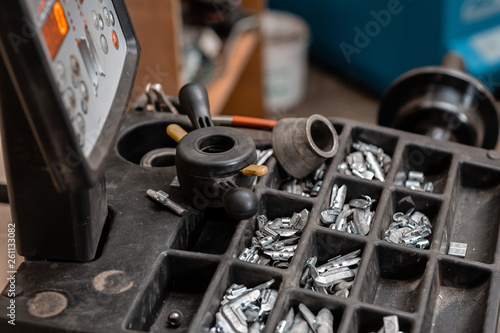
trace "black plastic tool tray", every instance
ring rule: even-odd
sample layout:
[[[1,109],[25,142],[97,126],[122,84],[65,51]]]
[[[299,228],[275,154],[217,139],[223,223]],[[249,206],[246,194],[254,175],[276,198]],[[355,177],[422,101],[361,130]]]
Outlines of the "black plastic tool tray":
[[[97,259],[89,263],[43,262],[27,261],[19,268],[16,284],[24,290],[16,299],[16,327],[7,325],[6,310],[1,311],[0,331],[42,332],[207,332],[215,323],[214,317],[225,290],[234,282],[251,287],[275,278],[274,288],[280,291],[278,301],[268,320],[265,332],[272,332],[291,306],[304,302],[313,312],[327,306],[335,316],[335,332],[367,332],[379,330],[384,315],[397,314],[401,330],[407,332],[499,332],[500,284],[500,160],[494,152],[443,142],[437,142],[425,137],[339,119],[332,119],[341,139],[339,152],[327,165],[325,180],[318,197],[308,198],[286,193],[277,189],[285,174],[272,158],[268,164],[270,172],[260,180],[255,190],[260,199],[260,214],[266,214],[270,219],[287,216],[306,208],[312,211],[290,266],[287,270],[239,261],[237,257],[250,242],[256,227],[255,218],[237,223],[229,220],[220,209],[197,210],[182,198],[179,189],[171,188],[170,184],[175,175],[175,166],[148,168],[137,165],[146,152],[159,147],[175,147],[175,143],[164,133],[166,125],[173,122],[190,129],[188,118],[171,114],[133,111],[126,119],[115,153],[110,159],[106,176],[108,196],[111,212]],[[314,254],[320,263],[330,258],[357,249],[362,249],[362,259],[350,296],[346,299],[299,288],[299,281],[305,261]],[[347,184],[349,198],[367,194],[378,200],[374,221],[369,236],[352,235],[322,227],[318,216],[325,207],[333,183]],[[427,214],[433,225],[430,250],[421,250],[387,243],[383,238],[398,200],[410,194],[419,209]],[[360,140],[382,147],[394,159],[385,183],[338,174],[336,168],[350,151],[352,142]],[[28,305],[39,292],[54,291],[65,296],[68,302],[60,314],[46,318],[34,317]],[[415,192],[392,184],[397,171],[421,170],[435,185],[434,193]],[[181,219],[145,196],[148,188],[167,191],[173,200],[189,208],[189,213]],[[449,241],[468,243],[467,256],[463,259],[447,255]],[[176,328],[166,326],[166,317],[175,308],[184,314],[184,322]],[[252,132],[259,148],[270,144],[270,133]],[[10,300],[1,296],[0,307],[4,310]],[[51,304],[50,297],[44,305],[49,309],[61,304]],[[106,275],[110,277],[96,281]]]

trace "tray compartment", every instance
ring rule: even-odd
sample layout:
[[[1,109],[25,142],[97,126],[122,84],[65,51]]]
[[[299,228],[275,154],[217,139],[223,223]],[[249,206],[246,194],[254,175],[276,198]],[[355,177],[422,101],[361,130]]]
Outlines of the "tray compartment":
[[[311,210],[313,205],[311,201],[305,198],[298,197],[295,195],[273,190],[260,192],[259,205],[259,211],[253,219],[250,222],[245,224],[241,241],[237,243],[233,256],[237,258],[245,248],[251,247],[251,240],[258,228],[257,216],[262,214],[267,216],[268,220],[272,220],[279,217],[291,217],[296,212],[298,213],[304,209],[309,210],[311,217]],[[299,249],[303,241],[301,237],[299,241]],[[311,222],[309,218],[305,228]],[[292,258],[292,264],[294,259]]]
[[[491,274],[488,270],[469,265],[465,263],[443,259],[438,262],[437,272],[434,275],[426,312],[424,318],[424,322],[421,332],[454,332],[458,333],[479,332],[483,332],[483,328],[485,321],[491,281]]]
[[[242,284],[249,288],[253,288],[274,278],[274,282],[270,288],[280,292],[283,279],[282,275],[276,273],[276,270],[265,266],[261,266],[257,268],[253,265],[246,263],[233,260],[227,265],[227,269],[225,269],[218,274],[211,285],[210,291],[210,297],[207,297],[207,305],[200,314],[200,326],[197,330],[196,327],[191,328],[193,332],[208,332],[215,324],[215,315],[220,307],[220,303],[223,298],[225,291],[233,284]],[[272,317],[273,309],[270,314]]]
[[[125,327],[130,330],[146,332],[152,331],[171,332],[187,332],[189,324],[198,310],[206,290],[214,274],[219,262],[215,260],[204,259],[198,256],[192,256],[169,252],[161,255],[157,262],[154,270],[147,280],[141,292],[135,300],[129,315],[126,320]],[[168,315],[174,310],[180,310],[184,317],[181,325],[177,327],[168,327],[167,322]]]
[[[384,325],[383,321],[383,317],[388,316],[394,315],[394,313],[388,311],[369,308],[362,306],[358,306],[349,325],[348,329],[343,332],[347,332],[352,333],[356,332],[361,333],[365,333],[378,332]],[[399,331],[402,332],[409,333],[413,331],[414,321],[412,317],[402,315],[398,314]]]
[[[361,260],[359,264],[358,272],[354,278],[354,283],[350,290],[349,298],[351,297],[356,289],[358,284],[360,284],[362,279],[358,279],[358,278],[362,271],[361,267],[367,259],[364,256],[366,242],[361,238],[351,234],[335,232],[331,231],[315,230],[312,234],[306,246],[305,255],[303,256],[304,260],[298,267],[298,273],[294,285],[299,286],[302,273],[305,261],[311,257],[316,256],[317,258],[317,262],[316,267],[326,263],[330,259],[340,255],[344,255],[357,250],[361,250]],[[330,295],[327,297],[340,298],[336,296]]]
[[[425,177],[424,182],[432,182],[434,186],[434,190],[433,193],[443,193],[445,189],[449,170],[452,158],[452,154],[450,152],[416,144],[407,144],[403,152],[402,158],[398,167],[397,173],[403,173],[407,176],[409,171],[418,171],[423,172]]]
[[[227,249],[232,239],[238,225],[238,222],[231,219],[227,216],[222,208],[206,208],[203,218],[188,218],[184,220],[177,232],[171,247],[174,249],[212,254],[223,254]]]
[[[407,196],[411,197],[415,204],[415,210],[424,213],[430,220],[432,227],[432,234],[427,239],[429,240],[431,248],[433,247],[434,238],[438,229],[438,217],[442,203],[440,199],[435,198],[427,194],[405,189],[397,189],[392,191],[390,199],[388,203],[385,207],[384,213],[382,215],[382,219],[379,225],[378,237],[383,240],[385,233],[389,226],[393,221],[393,215],[397,212],[399,212],[398,203],[401,199]],[[403,244],[398,246],[404,246]]]
[[[279,166],[278,162],[274,156],[271,156],[266,164],[269,170],[267,174],[261,177],[258,182],[259,185],[263,185],[269,188],[275,189],[279,188],[282,180],[282,176],[286,176],[284,172],[280,166]]]
[[[311,213],[312,205],[312,201],[305,198],[303,199],[294,195],[287,193],[271,191],[268,191],[261,194],[259,201],[259,211],[257,216],[263,214],[267,216],[269,220],[271,220],[280,217],[291,217],[295,212],[299,212],[304,209],[308,209]]]
[[[396,248],[396,246],[383,244],[377,244],[372,254],[372,258],[368,261],[368,265],[359,296],[361,301],[395,309],[407,312],[417,312],[420,301],[420,296],[424,279],[424,275],[428,261],[428,257],[405,248]]]
[[[268,167],[274,169],[270,172],[270,176],[266,180],[264,184],[268,187],[282,191],[286,193],[290,193],[286,191],[281,189],[284,182],[291,179],[296,179],[291,176],[284,170],[276,159],[273,159],[275,163],[269,162]],[[327,159],[325,162],[324,174],[325,176],[329,169],[333,159]],[[303,178],[304,179],[309,179],[312,184],[316,184],[313,178],[314,172]],[[322,185],[320,191],[316,197],[312,197],[314,198],[318,197],[324,188]],[[297,179],[297,184],[301,184],[301,179]],[[295,196],[302,196],[299,194],[292,193]],[[323,178],[323,184],[325,184],[325,178]],[[301,188],[305,189],[306,187],[304,186]]]
[[[336,169],[338,165],[346,160],[346,156],[355,151],[352,146],[353,143],[360,141],[371,144],[383,149],[385,153],[391,157],[393,157],[398,141],[398,137],[384,132],[368,128],[360,127],[355,126],[351,130],[351,134],[346,141],[344,147],[340,147],[336,157],[337,161]],[[394,166],[394,157],[393,159],[391,167],[386,176],[386,182],[391,181],[388,177]],[[355,176],[347,176],[350,177],[354,177],[357,179],[362,180]],[[373,180],[373,182],[378,182],[377,180]]]
[[[377,211],[378,205],[382,197],[383,187],[375,182],[368,183],[355,180],[351,177],[344,175],[335,175],[333,182],[330,186],[326,194],[325,199],[321,206],[321,212],[327,209],[329,205],[331,194],[332,189],[334,184],[340,188],[342,185],[346,185],[347,189],[347,193],[346,197],[345,204],[348,204],[350,200],[355,199],[359,199],[363,195],[367,195],[371,197],[374,201],[372,205],[372,211],[375,211],[375,214],[373,218],[372,225],[369,235],[375,230],[375,221],[378,215]],[[323,227],[327,228],[318,218],[317,224]]]
[[[273,312],[273,317],[268,321],[267,332],[274,332],[274,328],[279,324],[279,322],[285,318],[290,308],[294,307],[294,313],[297,313],[299,304],[303,303],[316,315],[323,308],[327,308],[332,312],[334,319],[333,326],[334,332],[338,332],[342,321],[345,309],[345,306],[340,299],[334,299],[317,294],[316,296],[298,289],[290,289],[285,293],[283,293]]]
[[[467,243],[466,259],[491,264],[498,260],[498,256],[500,221],[500,169],[464,162],[459,165],[458,178],[455,183],[451,197],[450,207],[444,231],[441,252],[447,254],[449,242]]]

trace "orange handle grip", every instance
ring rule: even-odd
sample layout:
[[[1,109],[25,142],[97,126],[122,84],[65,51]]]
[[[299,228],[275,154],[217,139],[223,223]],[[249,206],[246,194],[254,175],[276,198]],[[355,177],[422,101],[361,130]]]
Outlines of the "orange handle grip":
[[[183,128],[176,124],[171,124],[167,127],[166,131],[169,136],[177,142],[179,142],[187,133]]]
[[[235,116],[237,115],[231,117],[233,117],[232,123],[235,127],[239,126],[243,127],[262,128],[268,128],[273,129],[277,122],[276,120],[270,120],[266,119],[249,117],[241,116]]]

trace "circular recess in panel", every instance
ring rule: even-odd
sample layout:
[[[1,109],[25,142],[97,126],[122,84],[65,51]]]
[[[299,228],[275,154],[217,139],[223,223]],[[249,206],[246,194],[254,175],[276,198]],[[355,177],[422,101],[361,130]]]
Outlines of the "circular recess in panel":
[[[154,150],[162,148],[176,148],[176,142],[166,134],[165,136],[165,128],[170,124],[165,120],[163,121],[158,121],[140,124],[126,131],[124,131],[118,140],[117,145],[118,153],[126,160],[132,163],[139,165],[142,158],[147,154]]]
[[[101,47],[105,55],[109,54],[108,53],[108,43],[106,37],[103,35],[101,35],[100,39]]]
[[[68,300],[66,296],[58,292],[50,291],[45,291],[38,293],[33,297],[28,300],[27,305],[28,311],[31,316],[43,319],[53,317],[59,314],[65,310],[68,306]]]
[[[155,167],[161,167],[174,166],[175,162],[176,148],[160,148],[151,151],[145,154],[142,158],[140,162],[140,166]]]

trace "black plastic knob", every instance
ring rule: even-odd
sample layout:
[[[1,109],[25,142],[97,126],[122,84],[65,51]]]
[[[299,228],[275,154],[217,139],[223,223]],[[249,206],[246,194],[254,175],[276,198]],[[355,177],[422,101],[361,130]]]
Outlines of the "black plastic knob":
[[[257,213],[258,207],[258,199],[254,192],[248,188],[240,187],[231,188],[226,191],[223,196],[222,199],[225,210],[229,218],[236,220],[243,220],[248,219],[252,217]]]
[[[207,92],[204,86],[196,83],[189,83],[182,87],[179,93],[179,101],[183,110],[187,114],[191,121],[193,128],[197,129],[214,126],[211,117],[208,96]]]

